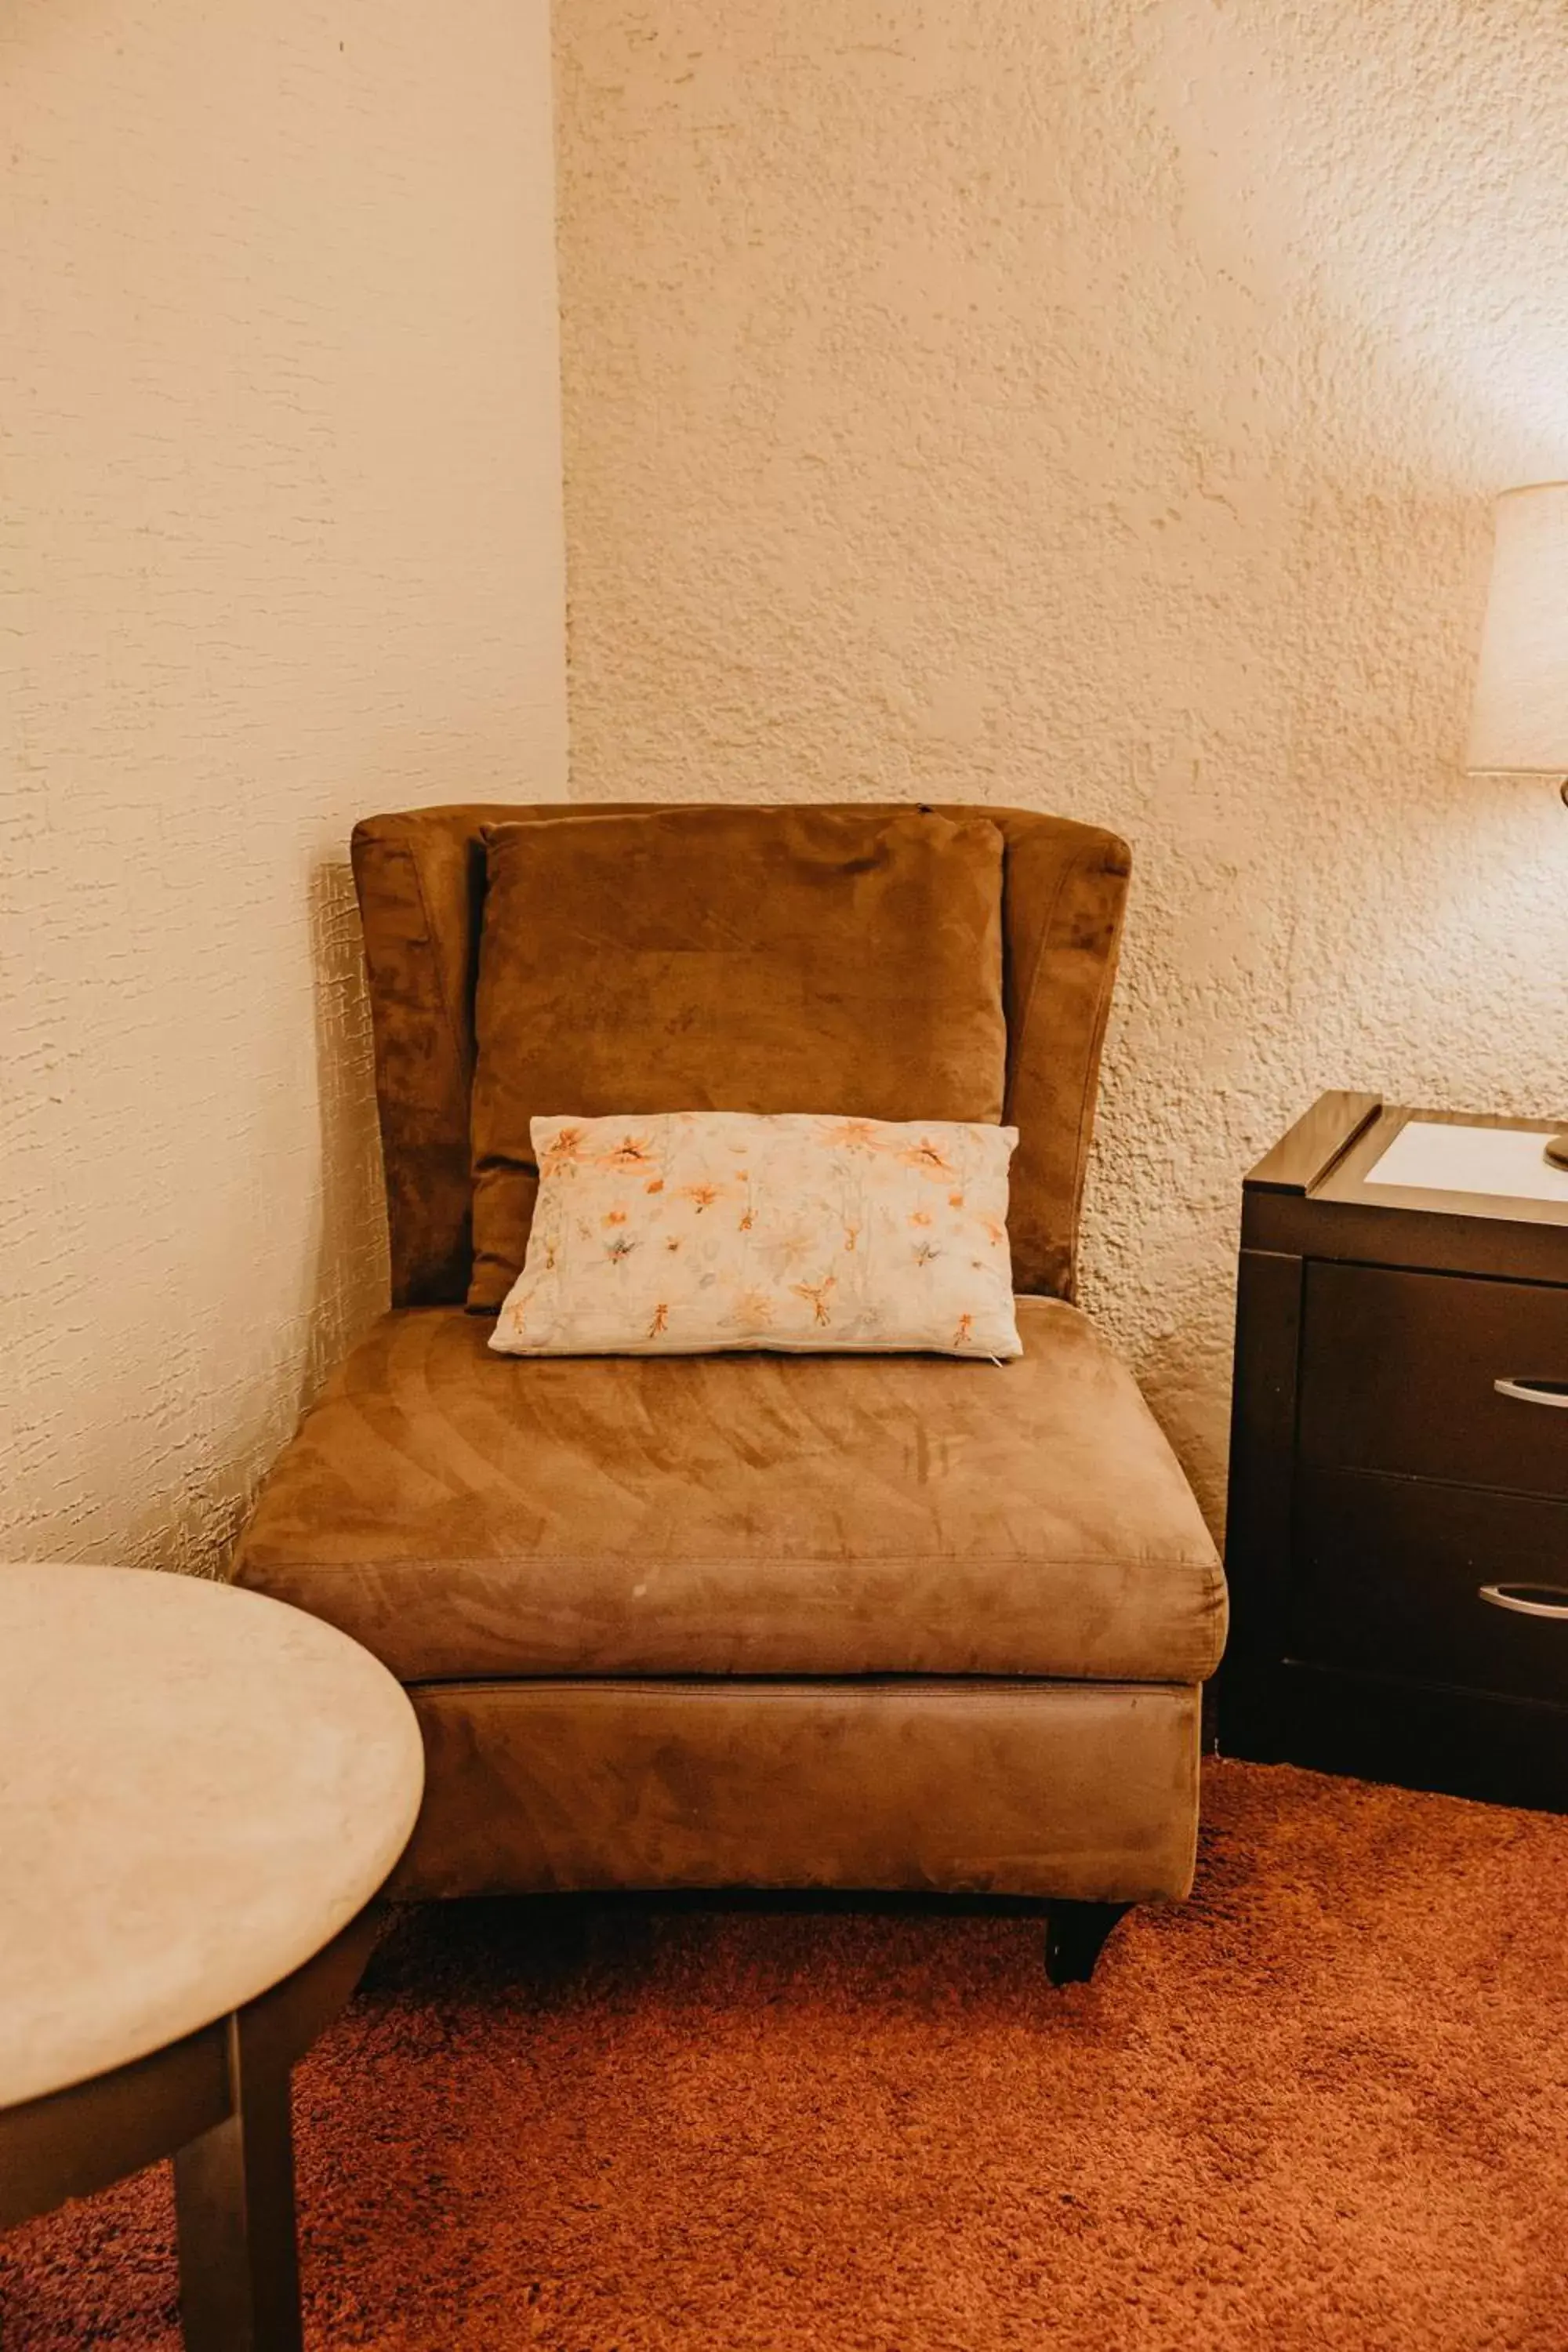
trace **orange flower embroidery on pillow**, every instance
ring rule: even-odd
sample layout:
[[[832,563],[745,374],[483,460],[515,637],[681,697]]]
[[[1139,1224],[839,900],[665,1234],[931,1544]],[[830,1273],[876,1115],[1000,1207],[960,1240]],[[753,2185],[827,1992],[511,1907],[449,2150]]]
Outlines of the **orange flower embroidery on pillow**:
[[[946,1181],[952,1181],[955,1171],[938,1148],[923,1137],[919,1143],[897,1153],[900,1163]]]
[[[821,1284],[815,1286],[800,1283],[791,1285],[792,1292],[812,1305],[814,1324],[819,1327],[826,1327],[831,1324],[832,1317],[827,1302],[829,1295],[837,1286],[837,1277],[830,1275]]]
[[[579,1128],[563,1128],[542,1154],[540,1164],[542,1173],[552,1172],[565,1167],[580,1164],[583,1159],[584,1131]]]
[[[605,1154],[604,1164],[609,1167],[639,1171],[651,1164],[651,1154],[647,1139],[627,1135]]]

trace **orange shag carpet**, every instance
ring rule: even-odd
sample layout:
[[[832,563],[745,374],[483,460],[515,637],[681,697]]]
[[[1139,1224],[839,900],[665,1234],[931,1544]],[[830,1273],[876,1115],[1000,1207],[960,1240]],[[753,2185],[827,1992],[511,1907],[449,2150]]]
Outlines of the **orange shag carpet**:
[[[563,1904],[457,1906],[401,1917],[357,1999],[295,2078],[308,2347],[399,2352],[989,2352],[1048,2346],[1052,2352],[1563,2352],[1568,2346],[1568,1820],[1229,1762],[1210,1769],[1199,1885],[1191,1906],[1124,1921],[1090,1986],[1055,1993],[1042,1974],[1040,1930],[1024,1919],[765,1913]],[[0,2337],[7,2352],[173,2351],[178,2342],[167,2166],[0,2241]]]

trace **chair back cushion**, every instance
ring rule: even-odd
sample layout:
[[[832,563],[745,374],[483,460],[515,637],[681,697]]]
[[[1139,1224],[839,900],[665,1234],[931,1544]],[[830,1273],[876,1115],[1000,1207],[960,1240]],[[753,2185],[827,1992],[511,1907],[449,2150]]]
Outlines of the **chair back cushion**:
[[[954,820],[929,811],[715,806],[515,822],[485,828],[487,882],[475,1013],[477,1059],[472,1090],[473,1260],[468,1305],[497,1309],[522,1266],[540,1177],[530,1134],[533,1118],[680,1113],[822,1114],[878,1121],[999,1122],[1005,1097],[1007,1029],[1003,1006],[1003,836],[980,811]]]
[[[664,814],[654,803],[439,806],[371,818],[354,828],[353,859],[365,935],[390,1229],[394,1304],[403,1306],[456,1303],[467,1296],[473,1268],[470,1117],[476,1055],[476,999],[487,880],[486,827],[576,824],[589,818]],[[1130,864],[1126,845],[1100,829],[1022,811],[948,804],[931,813],[963,827],[982,820],[1002,835],[1003,1001],[1007,1032],[1003,1118],[1019,1129],[1007,1220],[1016,1289],[1071,1297],[1079,1209]],[[792,824],[804,811],[773,807],[729,811],[765,834]],[[855,804],[822,814],[883,819],[918,814],[906,805]]]

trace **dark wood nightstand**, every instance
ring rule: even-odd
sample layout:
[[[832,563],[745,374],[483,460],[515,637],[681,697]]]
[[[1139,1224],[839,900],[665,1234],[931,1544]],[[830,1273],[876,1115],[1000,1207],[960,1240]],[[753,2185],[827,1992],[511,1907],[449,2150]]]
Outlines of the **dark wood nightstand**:
[[[1221,1750],[1506,1801],[1568,1810],[1568,1188],[1541,1156],[1551,1125],[1390,1108],[1373,1095],[1326,1094],[1245,1179],[1226,1558],[1235,1614],[1217,1698]],[[1511,1193],[1510,1165],[1545,1198]],[[1408,1161],[1423,1181],[1390,1181]]]

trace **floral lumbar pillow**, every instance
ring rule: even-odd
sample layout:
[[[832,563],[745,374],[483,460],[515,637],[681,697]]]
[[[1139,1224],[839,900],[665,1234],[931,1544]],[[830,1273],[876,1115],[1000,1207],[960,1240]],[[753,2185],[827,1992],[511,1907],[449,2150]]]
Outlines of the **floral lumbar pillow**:
[[[810,1352],[916,1350],[997,1359],[1019,1356],[1006,1224],[1008,1167],[1018,1130],[985,1123],[896,1123],[825,1116],[698,1112],[636,1118],[533,1118],[530,1130],[542,1177],[523,1269],[505,1300],[489,1345],[511,1355],[691,1353],[749,1349]]]

